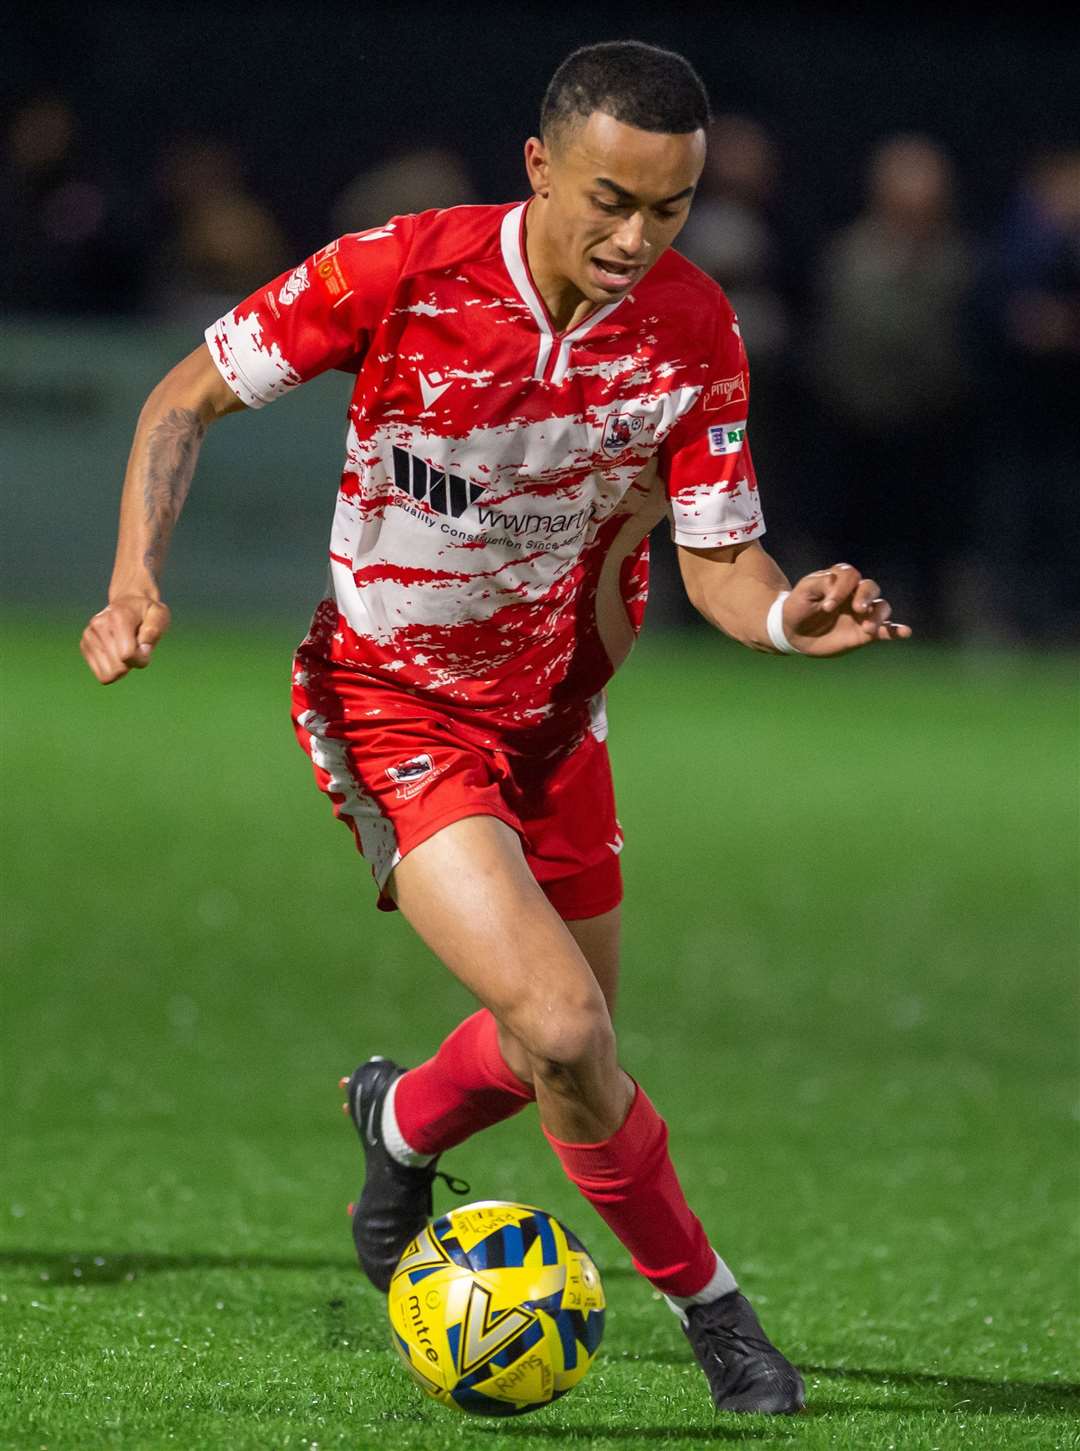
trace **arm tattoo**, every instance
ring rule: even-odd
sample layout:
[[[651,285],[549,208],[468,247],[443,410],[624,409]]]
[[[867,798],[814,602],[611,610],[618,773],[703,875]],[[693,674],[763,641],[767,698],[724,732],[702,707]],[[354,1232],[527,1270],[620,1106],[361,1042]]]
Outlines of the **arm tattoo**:
[[[163,562],[170,535],[186,499],[206,427],[193,409],[173,408],[150,431],[143,494],[146,520],[151,529],[144,557],[145,566],[155,575]]]

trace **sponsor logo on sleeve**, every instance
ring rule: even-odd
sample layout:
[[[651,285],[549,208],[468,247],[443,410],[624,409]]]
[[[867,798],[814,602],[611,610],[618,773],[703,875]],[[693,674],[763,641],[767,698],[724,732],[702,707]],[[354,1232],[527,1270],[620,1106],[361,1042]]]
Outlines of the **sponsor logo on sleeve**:
[[[286,307],[291,305],[301,293],[309,287],[310,281],[306,263],[302,263],[296,267],[278,293],[278,300],[281,306]]]
[[[642,429],[643,419],[639,416],[623,412],[614,412],[606,419],[602,441],[603,452],[610,456],[616,456],[631,445],[632,440]]]
[[[340,239],[336,239],[314,254],[313,261],[316,276],[330,298],[336,302],[343,299],[351,291],[344,275],[338,253],[339,249]]]
[[[705,391],[703,405],[704,411],[716,411],[733,404],[747,401],[746,376],[740,373],[724,379],[714,381]]]
[[[710,454],[720,457],[737,454],[741,451],[746,436],[746,422],[744,420],[733,424],[710,426],[708,430],[708,444]]]

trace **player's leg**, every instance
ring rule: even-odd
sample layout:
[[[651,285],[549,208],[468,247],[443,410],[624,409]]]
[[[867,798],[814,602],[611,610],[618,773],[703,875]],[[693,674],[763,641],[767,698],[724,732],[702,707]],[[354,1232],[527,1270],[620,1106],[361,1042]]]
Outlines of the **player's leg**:
[[[610,910],[595,916],[579,919],[564,919],[567,928],[587,962],[603,994],[610,1016],[614,1021],[620,965],[621,907],[616,906]]]
[[[499,1023],[485,1007],[458,1024],[429,1060],[408,1071],[394,1086],[390,1112],[404,1142],[416,1146],[408,1160],[416,1164],[457,1145],[483,1129],[518,1112],[535,1098],[529,1054],[508,1029]],[[565,924],[589,966],[607,1005],[609,1016],[613,1016],[619,969],[620,907],[590,918],[570,920]]]
[[[633,1087],[615,1067],[613,1035],[603,993],[580,950],[537,884],[525,860],[517,833],[493,816],[477,815],[453,822],[413,848],[394,870],[385,887],[421,936],[485,1005],[456,1028],[432,1059],[409,1072],[378,1058],[361,1065],[347,1082],[347,1106],[360,1133],[366,1161],[364,1188],[352,1212],[353,1235],[361,1265],[374,1284],[385,1288],[402,1249],[428,1218],[437,1157],[472,1133],[516,1111],[533,1097],[536,1076],[532,1042],[521,1039],[514,1005],[524,1018],[542,1016],[542,1005],[529,1006],[530,995],[543,993],[558,1012],[548,1030],[604,1042],[615,1101],[601,1107],[601,1121],[579,1114],[560,1123],[566,1137],[597,1139],[620,1122]],[[568,1044],[552,1046],[552,1057],[581,1059],[584,1072],[595,1072],[601,1053]],[[570,1103],[595,1102],[598,1094],[571,1093]]]
[[[684,1326],[709,1381],[715,1404],[724,1409],[772,1412],[796,1410],[803,1400],[799,1375],[767,1340],[753,1312],[687,1204],[668,1153],[666,1126],[643,1091],[618,1068],[613,1028],[602,991],[580,947],[540,889],[525,860],[517,834],[502,821],[478,815],[452,824],[416,847],[395,869],[396,903],[419,934],[526,1052],[545,1135],[567,1174],[629,1250],[636,1268],[684,1314]],[[359,1247],[366,1228],[363,1211],[353,1225]]]
[[[719,1407],[733,1410],[792,1411],[802,1406],[802,1380],[766,1337],[730,1271],[710,1245],[699,1221],[689,1208],[668,1153],[666,1126],[643,1091],[618,1066],[611,1018],[600,983],[582,948],[589,949],[611,992],[617,977],[617,913],[574,932],[560,919],[528,868],[517,836],[502,821],[477,816],[453,824],[413,851],[396,869],[396,901],[411,924],[454,974],[476,995],[524,1054],[534,1083],[543,1131],[567,1174],[630,1252],[635,1266],[678,1310]]]
[[[397,903],[417,932],[521,1046],[528,1059],[543,1129],[569,1175],[629,1248],[641,1273],[671,1296],[694,1296],[718,1274],[717,1258],[685,1200],[668,1157],[666,1128],[644,1093],[617,1065],[614,1030],[601,989],[580,948],[532,877],[515,833],[491,817],[475,817],[452,824],[415,849],[395,870]],[[729,1275],[722,1288],[735,1287]]]
[[[680,1311],[683,1328],[708,1379],[718,1408],[789,1411],[801,1407],[803,1391],[798,1374],[768,1343],[750,1304],[735,1288],[727,1291],[726,1268],[719,1263],[712,1279],[696,1296],[668,1299],[673,1308]],[[605,913],[566,923],[602,989],[612,1018],[614,1013],[619,974],[621,911],[620,906]],[[760,1354],[760,1345],[767,1345],[772,1353]],[[515,1042],[514,1050],[524,1053]]]
[[[603,991],[578,944],[535,881],[515,832],[495,818],[477,815],[451,824],[415,848],[395,869],[392,883],[397,905],[427,945],[494,1016],[512,1053],[512,1041],[520,1046],[541,1107],[541,1120],[552,1130],[581,1138],[601,1136],[619,1127],[634,1089],[616,1064],[614,1034]]]
[[[431,1194],[438,1156],[483,1129],[520,1111],[535,1098],[530,1059],[522,1044],[483,1007],[457,1026],[427,1061],[406,1071],[388,1060],[372,1060],[360,1066],[346,1082],[349,1109],[360,1132],[366,1159],[365,1186],[357,1204],[351,1207],[355,1243],[362,1268],[377,1285],[386,1284],[402,1248],[431,1213]],[[595,918],[567,924],[583,951],[605,1000],[613,1000],[618,966],[618,912],[617,908]]]

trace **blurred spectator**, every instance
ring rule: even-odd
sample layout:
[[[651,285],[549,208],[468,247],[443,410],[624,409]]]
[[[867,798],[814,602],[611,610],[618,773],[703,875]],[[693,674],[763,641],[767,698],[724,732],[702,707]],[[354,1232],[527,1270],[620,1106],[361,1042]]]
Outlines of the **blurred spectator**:
[[[244,182],[239,154],[229,142],[189,137],[170,144],[158,166],[158,189],[166,209],[168,235],[155,260],[150,285],[151,306],[160,314],[202,327],[296,260],[283,232],[267,204],[252,194]]]
[[[438,145],[400,153],[361,172],[342,190],[333,207],[330,227],[335,235],[367,229],[381,224],[392,216],[473,203],[477,200],[464,160],[453,150]]]
[[[985,448],[970,578],[973,617],[999,619],[993,635],[1075,642],[1080,631],[1080,593],[1076,560],[1080,546],[1075,482],[1080,454],[1080,149],[1045,152],[1029,162],[1011,198],[991,258],[984,295],[988,372],[980,434]]]
[[[761,124],[745,115],[718,116],[710,128],[706,163],[691,214],[677,244],[680,251],[722,285],[738,316],[745,336],[752,339],[754,369],[768,366],[785,351],[790,341],[791,325],[783,290],[784,256],[775,214],[780,167],[774,140]]]
[[[815,447],[814,509],[822,510],[818,538],[828,557],[848,558],[883,581],[901,619],[910,616],[923,636],[939,633],[952,611],[955,568],[963,550],[973,484],[971,405],[974,392],[966,336],[966,308],[973,283],[974,258],[953,219],[952,164],[937,143],[920,136],[896,136],[883,143],[870,159],[867,207],[851,226],[833,238],[820,262],[818,321],[810,340],[809,374],[825,410],[806,430]]]
[[[710,127],[706,163],[688,221],[676,244],[678,250],[720,284],[737,314],[751,364],[750,436],[769,526],[784,540],[785,558],[794,569],[807,562],[809,553],[798,503],[799,462],[792,445],[799,415],[797,375],[790,362],[794,328],[792,300],[794,266],[780,218],[781,163],[774,137],[760,122],[746,115],[730,114],[717,117]],[[661,580],[654,592],[653,618],[668,600],[666,542],[658,537],[654,570]],[[677,612],[687,616],[691,609],[677,598]]]
[[[4,133],[0,172],[0,301],[6,311],[38,311],[59,314],[109,314],[134,310],[140,296],[143,237],[131,200],[101,164],[88,156],[77,117],[70,103],[59,95],[41,95],[17,108]]]

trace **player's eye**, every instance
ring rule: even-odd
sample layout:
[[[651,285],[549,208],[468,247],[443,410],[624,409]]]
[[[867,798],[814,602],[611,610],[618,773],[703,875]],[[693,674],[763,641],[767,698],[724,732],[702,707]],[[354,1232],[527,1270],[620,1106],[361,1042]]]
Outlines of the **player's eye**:
[[[608,202],[594,196],[591,200],[598,209],[608,214],[619,214],[624,208],[624,204]]]

